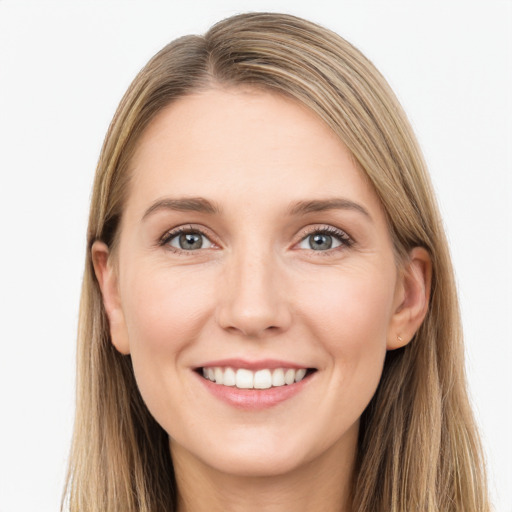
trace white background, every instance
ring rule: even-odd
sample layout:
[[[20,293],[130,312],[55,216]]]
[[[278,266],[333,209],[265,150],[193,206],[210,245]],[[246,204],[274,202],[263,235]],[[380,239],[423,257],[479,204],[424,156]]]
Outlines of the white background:
[[[512,512],[512,299],[512,181],[512,42],[512,3],[506,0],[456,1],[255,1],[89,1],[33,2],[0,0],[0,512],[49,512],[58,510],[73,420],[75,335],[85,244],[86,220],[93,174],[103,136],[121,96],[140,67],[167,42],[182,34],[203,32],[214,22],[233,13],[251,10],[283,11],[309,18],[337,31],[367,54],[388,79],[408,113],[424,151],[439,198],[456,266],[467,345],[467,366],[472,396],[488,456],[494,501],[498,512]]]

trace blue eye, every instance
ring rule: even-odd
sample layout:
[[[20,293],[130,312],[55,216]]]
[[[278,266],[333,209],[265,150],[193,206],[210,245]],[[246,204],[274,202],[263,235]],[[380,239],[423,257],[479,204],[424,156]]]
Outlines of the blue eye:
[[[342,231],[334,228],[330,228],[328,229],[320,229],[316,230],[302,239],[298,245],[298,248],[316,251],[326,251],[337,248],[343,245],[350,246],[352,242],[349,236]]]
[[[196,230],[181,230],[181,231],[170,233],[163,242],[165,244],[177,249],[185,251],[191,251],[208,248],[212,247],[212,242],[202,233]]]

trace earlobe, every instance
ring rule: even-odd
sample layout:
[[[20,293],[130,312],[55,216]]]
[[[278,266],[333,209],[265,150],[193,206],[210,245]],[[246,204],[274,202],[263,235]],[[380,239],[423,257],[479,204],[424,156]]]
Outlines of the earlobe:
[[[422,323],[428,310],[432,275],[432,265],[430,256],[426,249],[416,246],[409,254],[409,258],[402,272],[397,293],[398,299],[388,334],[387,349],[392,350],[403,347],[410,342]]]
[[[104,306],[109,322],[111,340],[113,344],[119,352],[125,355],[130,353],[127,331],[119,293],[117,273],[111,260],[108,247],[104,242],[96,241],[92,246],[91,253],[95,274],[101,290]]]

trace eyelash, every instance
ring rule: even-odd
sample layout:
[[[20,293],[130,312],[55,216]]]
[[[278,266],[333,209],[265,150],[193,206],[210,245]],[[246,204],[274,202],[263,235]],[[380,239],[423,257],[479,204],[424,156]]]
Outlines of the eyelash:
[[[343,230],[330,226],[325,226],[321,227],[313,226],[301,235],[300,241],[293,245],[296,245],[304,241],[313,234],[326,235],[337,239],[340,243],[339,247],[332,248],[324,251],[309,249],[311,251],[319,254],[323,256],[329,256],[334,252],[348,248],[354,245],[354,240]],[[165,233],[159,240],[158,245],[164,247],[173,252],[179,254],[189,254],[195,252],[195,250],[188,250],[176,248],[168,243],[175,238],[183,234],[198,234],[208,239],[211,243],[215,245],[211,240],[211,236],[203,229],[190,225],[179,227]]]
[[[160,239],[158,245],[164,247],[173,252],[179,254],[188,254],[196,251],[191,250],[186,250],[173,247],[168,243],[173,239],[183,234],[198,234],[205,237],[213,244],[210,239],[212,237],[207,232],[199,227],[195,227],[191,225],[187,226],[182,226],[174,229],[165,233]]]
[[[313,226],[307,230],[301,238],[299,244],[314,234],[325,235],[330,236],[337,239],[340,243],[340,246],[323,251],[314,251],[312,248],[311,251],[323,256],[328,256],[340,250],[343,250],[349,248],[355,244],[354,240],[344,231],[338,228],[331,226],[325,226],[321,227]]]

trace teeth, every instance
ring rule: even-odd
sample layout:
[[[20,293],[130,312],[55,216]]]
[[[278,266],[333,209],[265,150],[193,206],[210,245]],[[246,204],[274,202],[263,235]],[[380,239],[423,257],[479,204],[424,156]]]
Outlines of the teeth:
[[[272,386],[281,386],[285,385],[284,371],[281,367],[277,369],[276,368],[272,374]]]
[[[250,370],[241,368],[237,370],[230,367],[210,367],[201,369],[203,377],[220,385],[229,386],[234,386],[240,389],[267,389],[273,387],[279,387],[299,382],[305,377],[307,370],[304,368],[296,370],[288,368],[266,369],[259,370],[254,372]]]
[[[294,381],[297,382],[301,381],[304,377],[306,373],[306,369],[300,369],[295,372],[295,376]]]
[[[222,368],[218,367],[217,366],[214,370],[214,374],[215,380],[218,384],[223,384],[223,373]]]
[[[294,383],[295,379],[295,374],[296,374],[295,370],[291,369],[286,370],[284,377],[286,386],[291,384]]]
[[[270,370],[266,369],[255,372],[254,377],[254,389],[269,389],[272,385],[272,376]]]
[[[254,379],[254,375],[252,371],[245,369],[238,369],[236,373],[236,387],[242,389],[249,389],[253,388]]]
[[[224,370],[223,381],[223,385],[228,386],[235,386],[236,382],[236,375],[235,371],[231,368],[227,368]]]

